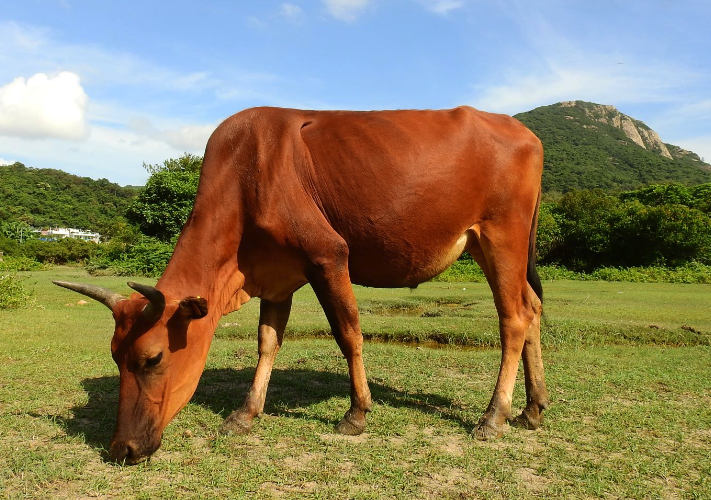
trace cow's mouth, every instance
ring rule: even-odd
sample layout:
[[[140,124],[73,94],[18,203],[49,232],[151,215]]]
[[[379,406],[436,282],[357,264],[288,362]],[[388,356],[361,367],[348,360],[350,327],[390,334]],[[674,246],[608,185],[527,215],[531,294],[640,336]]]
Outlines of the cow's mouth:
[[[143,448],[132,442],[112,442],[108,455],[109,460],[117,463],[121,465],[135,465],[147,461],[158,448],[160,445],[160,439],[157,445],[151,449]]]

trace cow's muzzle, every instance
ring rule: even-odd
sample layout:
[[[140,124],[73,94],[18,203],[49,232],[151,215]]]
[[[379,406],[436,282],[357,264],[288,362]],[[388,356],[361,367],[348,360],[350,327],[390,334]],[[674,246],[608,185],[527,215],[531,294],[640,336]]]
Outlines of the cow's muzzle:
[[[147,447],[141,446],[137,443],[132,441],[115,441],[111,443],[109,454],[109,459],[120,464],[133,465],[140,463],[146,460],[157,450],[160,445],[160,439],[156,445]]]

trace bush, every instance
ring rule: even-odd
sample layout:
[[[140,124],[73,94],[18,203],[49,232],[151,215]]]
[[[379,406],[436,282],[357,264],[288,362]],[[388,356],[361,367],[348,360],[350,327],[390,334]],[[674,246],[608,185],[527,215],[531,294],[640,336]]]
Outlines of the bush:
[[[622,200],[598,190],[568,192],[557,205],[542,204],[539,216],[539,229],[537,241],[539,259],[542,263],[560,265],[576,271],[591,272],[601,267],[681,266],[694,261],[711,265],[711,218],[699,209],[711,191],[702,189],[707,185],[694,187],[672,186],[651,186],[642,190],[621,195]]]
[[[449,268],[433,279],[433,281],[444,282],[486,282],[486,279],[481,269],[471,257],[467,254],[462,259],[457,261]]]
[[[10,256],[14,256],[19,255],[20,245],[19,243],[9,238],[3,234],[0,234],[0,252],[4,252],[3,253],[5,257]]]
[[[545,265],[537,267],[538,274],[542,280],[579,280],[584,279],[584,273],[572,271],[560,266],[554,265]]]
[[[648,186],[635,191],[625,192],[621,193],[620,199],[624,201],[635,200],[640,201],[642,204],[650,206],[671,205],[681,205],[698,210],[708,215],[711,215],[711,183],[701,184],[691,187],[684,186],[677,183],[671,183],[669,184]]]
[[[547,261],[558,252],[560,247],[563,242],[560,224],[562,219],[555,211],[555,205],[546,203],[540,206],[538,221],[536,244],[537,258],[540,261]]]
[[[113,241],[101,247],[100,252],[86,264],[86,269],[90,274],[113,274],[121,276],[137,276],[157,277],[162,274],[173,252],[173,244],[162,242],[154,238],[146,237],[141,237],[137,243],[133,245],[117,241]]]
[[[615,223],[615,230],[610,243],[610,252],[616,259],[607,259],[614,264],[626,266],[667,266],[676,267],[695,260],[711,265],[711,219],[700,211],[683,205],[645,206],[635,202],[625,204],[623,216]]]
[[[13,273],[0,272],[0,309],[7,309],[24,307],[31,303],[32,299],[32,294],[26,291],[19,278]]]
[[[3,261],[0,261],[0,271],[33,271],[45,269],[46,266],[35,260],[22,256],[18,257],[4,257]]]
[[[588,280],[611,281],[619,281],[645,283],[674,283],[697,284],[711,284],[711,266],[702,264],[697,262],[693,262],[682,266],[674,268],[669,268],[656,266],[621,268],[607,267],[598,269],[587,275],[583,275],[582,279]]]
[[[66,264],[72,262],[76,262],[80,263],[88,260],[97,252],[98,245],[91,241],[87,241],[71,238],[65,238],[58,241],[52,241],[30,240],[20,246],[21,255],[38,261],[42,263],[60,264]]]
[[[558,263],[575,270],[589,270],[614,262],[610,254],[610,242],[615,232],[614,225],[621,217],[621,204],[617,198],[607,195],[602,190],[570,191],[561,200],[554,212],[559,221],[560,231],[560,242],[549,254],[552,263]]]

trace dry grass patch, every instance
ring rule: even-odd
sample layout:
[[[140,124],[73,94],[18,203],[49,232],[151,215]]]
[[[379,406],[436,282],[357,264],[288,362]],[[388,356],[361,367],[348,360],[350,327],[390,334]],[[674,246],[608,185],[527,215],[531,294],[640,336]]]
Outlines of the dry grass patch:
[[[451,468],[443,471],[424,475],[418,479],[421,486],[421,498],[426,500],[445,499],[456,499],[479,498],[486,492],[490,492],[494,487],[491,480],[487,478],[476,478],[471,472],[458,468]]]

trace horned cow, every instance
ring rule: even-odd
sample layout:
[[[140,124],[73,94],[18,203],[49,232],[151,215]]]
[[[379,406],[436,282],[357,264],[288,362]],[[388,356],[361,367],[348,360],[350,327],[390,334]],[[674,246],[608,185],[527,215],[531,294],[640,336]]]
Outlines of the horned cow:
[[[308,282],[314,289],[349,368],[351,406],[334,430],[351,435],[363,433],[372,403],[362,356],[363,341],[352,283],[376,287],[414,287],[443,271],[467,249],[488,278],[499,317],[502,358],[494,392],[473,433],[482,441],[500,436],[506,421],[511,419],[511,401],[519,360],[523,357],[527,406],[513,422],[532,429],[539,426],[548,403],[540,348],[541,284],[535,269],[535,239],[543,159],[541,142],[515,119],[463,107],[450,110],[349,112],[256,108],[243,111],[223,121],[208,140],[195,205],[182,231],[169,264],[155,287],[129,283],[136,292],[129,299],[104,288],[64,282],[57,284],[95,298],[111,309],[116,323],[110,349],[120,372],[118,423],[109,451],[113,459],[134,464],[150,456],[160,445],[163,429],[195,393],[218,320],[253,297],[261,298],[258,334],[259,358],[254,380],[243,405],[226,418],[221,432],[248,433],[254,417],[263,410],[270,374],[289,317],[293,293]]]

